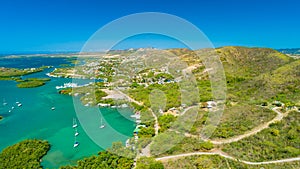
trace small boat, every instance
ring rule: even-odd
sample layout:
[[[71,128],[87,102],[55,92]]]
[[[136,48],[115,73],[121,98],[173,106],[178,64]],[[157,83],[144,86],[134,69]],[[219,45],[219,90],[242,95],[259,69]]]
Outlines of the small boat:
[[[21,102],[16,101],[16,104],[19,104]]]
[[[55,107],[52,107],[51,110],[55,110]]]
[[[73,126],[71,127],[76,128],[78,126],[75,118],[73,118]]]
[[[79,143],[80,142],[76,141],[76,136],[75,139],[73,146],[75,149],[78,145],[79,147]]]
[[[77,128],[75,128],[75,134],[74,135],[75,137],[79,135],[78,130],[77,132]]]
[[[10,113],[11,111],[12,110],[7,111]]]
[[[3,106],[6,106],[7,104],[8,103],[4,100],[6,99],[3,99]]]
[[[16,107],[12,107],[12,111],[14,108]]]
[[[21,107],[23,105],[20,103],[18,103],[18,107]]]
[[[103,123],[103,119],[101,117],[101,124],[99,128],[102,128],[100,129],[105,128],[105,124]]]

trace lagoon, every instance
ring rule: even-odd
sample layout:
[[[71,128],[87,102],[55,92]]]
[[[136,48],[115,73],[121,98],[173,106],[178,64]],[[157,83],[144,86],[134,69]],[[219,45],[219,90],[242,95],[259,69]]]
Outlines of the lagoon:
[[[71,96],[60,95],[55,87],[71,81],[71,79],[57,78],[50,78],[52,79],[43,86],[35,88],[16,88],[16,81],[0,81],[0,103],[4,98],[7,105],[0,104],[0,115],[4,117],[0,122],[0,151],[6,147],[14,144],[22,140],[29,139],[39,139],[48,140],[51,145],[51,149],[43,159],[42,164],[44,168],[57,168],[63,165],[74,165],[78,159],[94,155],[98,152],[110,146],[112,142],[117,141],[125,142],[127,138],[131,137],[134,129],[134,122],[129,118],[133,111],[129,108],[121,109],[86,107],[81,104],[78,97],[73,100]],[[43,65],[47,65],[57,67],[61,64],[66,63],[65,58],[52,58],[35,57],[29,58],[0,59],[0,67],[14,67],[18,68],[39,67]],[[77,140],[80,144],[77,148],[73,148],[74,136],[74,130],[71,125],[75,116],[79,124],[77,128],[79,133]],[[43,78],[48,76],[44,75],[52,70],[48,69],[43,72],[29,75],[25,77],[38,77]],[[99,146],[85,133],[85,128],[98,140]],[[108,125],[103,129],[99,129],[98,124],[100,120],[99,117],[103,117],[103,122]],[[22,106],[18,107],[15,102],[21,102]],[[77,107],[77,113],[75,112],[74,103]],[[115,134],[115,131],[122,134]],[[50,109],[55,106],[55,110]],[[15,107],[11,112],[8,111]]]

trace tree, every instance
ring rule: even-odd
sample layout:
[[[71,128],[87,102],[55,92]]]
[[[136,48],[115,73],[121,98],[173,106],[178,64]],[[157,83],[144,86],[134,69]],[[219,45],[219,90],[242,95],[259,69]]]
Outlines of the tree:
[[[156,161],[153,157],[140,157],[142,158],[138,159],[136,167],[136,169],[164,169],[164,166],[160,161]]]
[[[43,168],[40,164],[40,160],[47,152],[50,148],[50,144],[46,141],[38,140],[26,140],[11,146],[10,146],[4,149],[0,154],[0,168]]]

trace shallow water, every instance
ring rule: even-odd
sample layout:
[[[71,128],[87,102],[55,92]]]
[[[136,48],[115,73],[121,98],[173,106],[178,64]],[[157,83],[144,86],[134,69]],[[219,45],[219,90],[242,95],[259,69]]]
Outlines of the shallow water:
[[[51,78],[50,82],[43,86],[36,88],[21,89],[16,87],[16,82],[12,81],[0,81],[0,115],[4,117],[0,124],[0,151],[8,146],[16,143],[22,140],[32,138],[48,140],[51,145],[51,149],[43,159],[42,164],[44,168],[57,168],[62,165],[75,164],[77,160],[95,154],[104,148],[110,147],[112,142],[117,141],[125,142],[127,138],[132,136],[132,132],[134,128],[134,121],[128,120],[133,111],[128,108],[118,111],[117,109],[105,108],[100,109],[95,107],[85,107],[80,103],[79,98],[75,98],[73,103],[72,97],[59,94],[55,87],[67,82],[71,82],[71,79],[55,78]],[[8,59],[0,59],[0,66],[17,67],[37,67],[50,64],[56,66],[65,62],[64,58],[55,58],[55,61],[50,60],[54,58],[36,58],[37,60],[32,59],[29,64],[28,59],[15,61]],[[77,148],[73,148],[73,144],[75,139],[72,125],[74,116],[76,117],[78,124],[77,130],[80,134],[75,138],[80,144]],[[46,73],[50,71],[49,69],[42,72],[30,75],[27,77],[46,77]],[[99,128],[101,116],[106,126],[103,130]],[[96,144],[86,133],[85,129],[92,137],[101,147]],[[6,99],[7,105],[2,105],[2,99]],[[21,108],[16,105],[17,101],[22,103]],[[75,112],[74,103],[77,107],[77,113]],[[21,62],[28,62],[26,66],[26,63],[18,64]],[[10,113],[11,107],[15,107]],[[55,106],[55,110],[50,109]]]

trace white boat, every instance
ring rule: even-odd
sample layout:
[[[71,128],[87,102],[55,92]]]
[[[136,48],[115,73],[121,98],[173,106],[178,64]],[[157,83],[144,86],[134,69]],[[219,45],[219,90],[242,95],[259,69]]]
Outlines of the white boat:
[[[3,99],[3,106],[7,105],[7,101],[6,103],[5,99]]]
[[[55,110],[55,107],[52,107],[51,110]]]
[[[80,142],[76,141],[76,136],[75,139],[73,146],[75,149],[78,145],[79,147],[79,143]]]
[[[23,105],[20,103],[18,103],[18,107],[21,107]]]
[[[77,128],[75,128],[75,134],[74,135],[75,137],[79,135],[78,130],[77,132]]]
[[[12,110],[7,111],[10,113],[11,111]]]
[[[12,111],[14,108],[16,107],[12,107]]]
[[[121,108],[127,108],[129,106],[127,104],[123,104],[122,103]]]
[[[102,128],[100,129],[105,128],[105,124],[103,123],[103,119],[101,117],[101,124],[99,128]]]
[[[78,126],[75,118],[73,118],[73,126],[71,127],[76,128]]]

